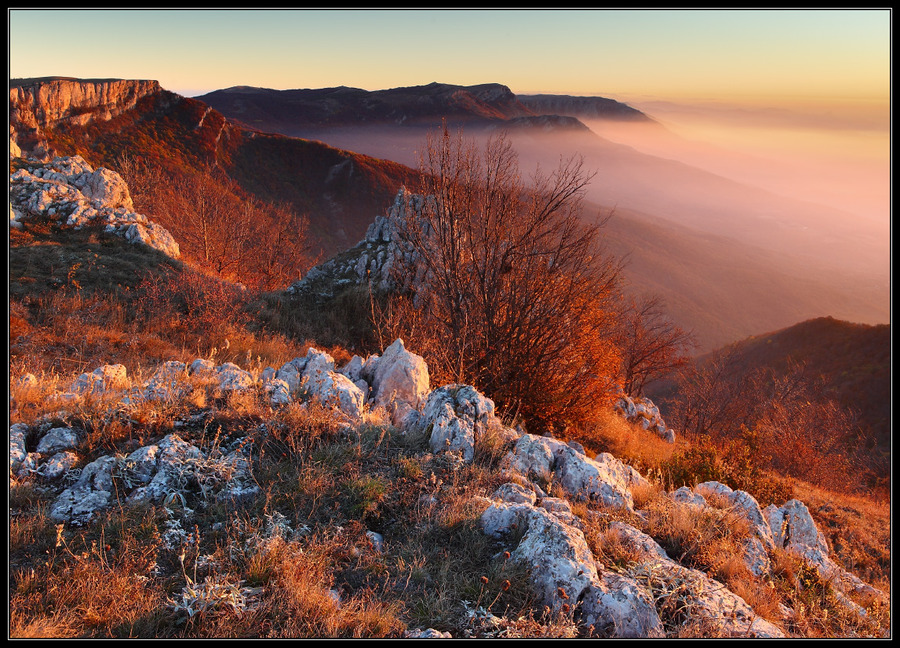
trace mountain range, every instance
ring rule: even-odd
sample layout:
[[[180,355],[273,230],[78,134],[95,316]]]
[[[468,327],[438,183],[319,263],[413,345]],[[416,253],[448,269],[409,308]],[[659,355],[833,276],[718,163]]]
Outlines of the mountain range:
[[[286,202],[309,215],[310,229],[323,259],[360,241],[369,223],[389,206],[399,186],[415,184],[415,152],[421,147],[424,134],[443,122],[479,138],[505,130],[518,150],[523,172],[539,163],[552,168],[553,161],[576,153],[584,156],[586,166],[597,171],[587,196],[587,216],[613,211],[605,232],[610,250],[629,259],[626,275],[632,291],[660,294],[677,324],[696,333],[701,352],[756,333],[824,315],[873,324],[889,320],[886,242],[867,233],[833,209],[799,203],[673,160],[652,156],[595,134],[579,118],[640,121],[664,129],[639,111],[609,99],[542,95],[518,96],[502,85],[457,86],[440,83],[372,92],[348,87],[283,91],[249,87],[229,88],[196,98],[180,97],[153,82],[57,79],[15,80],[11,85],[11,145],[34,148],[41,139],[56,152],[81,155],[92,164],[113,166],[125,151],[151,159],[177,173],[206,166],[217,167],[249,193],[266,200]]]

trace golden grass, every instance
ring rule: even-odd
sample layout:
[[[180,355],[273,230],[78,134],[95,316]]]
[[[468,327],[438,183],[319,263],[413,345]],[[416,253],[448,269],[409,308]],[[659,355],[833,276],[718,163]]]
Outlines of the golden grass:
[[[670,444],[655,434],[627,421],[622,417],[609,409],[604,409],[597,412],[594,421],[580,429],[567,429],[567,440],[575,440],[582,444],[590,456],[603,452],[608,452],[639,470],[643,475],[651,471],[657,472],[660,468],[684,442],[677,439],[675,444]]]

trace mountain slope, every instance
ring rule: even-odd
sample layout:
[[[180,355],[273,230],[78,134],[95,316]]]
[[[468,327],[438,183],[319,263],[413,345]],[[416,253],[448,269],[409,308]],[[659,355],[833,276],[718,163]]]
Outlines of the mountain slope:
[[[111,113],[97,100],[68,105],[66,111],[80,115],[80,119],[45,119],[49,103],[44,80],[22,80],[11,92],[11,144],[30,152],[33,147],[64,155],[80,155],[94,166],[104,165],[116,169],[122,155],[131,155],[156,164],[175,177],[207,168],[217,168],[236,181],[245,192],[268,201],[287,202],[300,212],[308,213],[312,232],[326,255],[356,243],[370,221],[389,204],[400,185],[412,181],[415,172],[399,164],[339,150],[324,144],[249,130],[231,123],[204,103],[163,90],[155,82],[134,101],[121,106],[120,110]],[[94,81],[54,79],[55,95],[101,97],[111,84],[125,91],[131,81]],[[30,89],[30,101],[19,100]]]
[[[696,358],[694,362],[701,367],[709,365],[716,357],[727,356],[729,372],[739,376],[762,370],[771,371],[776,377],[789,375],[793,367],[801,367],[803,376],[819,383],[820,395],[837,401],[840,405],[857,413],[864,431],[876,441],[878,450],[889,455],[891,447],[891,342],[890,325],[868,325],[848,322],[830,317],[818,317],[762,334],[752,335]],[[676,386],[669,381],[660,381],[647,391],[655,401],[664,402],[675,396]]]
[[[841,321],[829,316],[806,321],[784,329],[748,338],[729,346],[736,355],[736,365],[746,371],[759,366],[769,367],[778,372],[785,372],[792,363],[802,363],[810,375],[824,377],[827,395],[837,398],[841,404],[859,411],[864,423],[872,428],[882,447],[890,448],[891,394],[891,334],[889,325],[870,326]]]

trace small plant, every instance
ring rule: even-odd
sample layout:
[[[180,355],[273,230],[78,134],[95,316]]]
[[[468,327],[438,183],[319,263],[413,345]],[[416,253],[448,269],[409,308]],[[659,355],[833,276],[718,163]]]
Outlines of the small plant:
[[[375,515],[379,506],[384,499],[388,486],[384,479],[378,476],[364,476],[350,480],[346,486],[346,490],[351,502],[351,514],[363,518]]]
[[[229,609],[234,612],[241,613],[251,608],[254,599],[262,592],[262,588],[252,588],[242,587],[243,581],[234,581],[223,575],[207,576],[202,583],[195,583],[189,576],[185,575],[187,583],[181,590],[179,597],[170,601],[170,606],[175,613],[186,613],[189,619],[197,615],[201,616],[219,611],[223,609]]]

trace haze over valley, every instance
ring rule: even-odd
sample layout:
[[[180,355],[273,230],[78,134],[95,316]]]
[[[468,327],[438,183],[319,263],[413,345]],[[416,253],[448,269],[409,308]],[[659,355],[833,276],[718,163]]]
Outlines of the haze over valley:
[[[883,198],[887,178],[873,170],[884,168],[882,123],[866,123],[869,145],[859,156],[835,161],[834,143],[848,137],[846,125],[829,123],[814,126],[829,154],[796,145],[803,133],[779,111],[760,109],[754,112],[779,116],[778,131],[749,120],[727,123],[713,112],[705,123],[697,115],[683,127],[673,120],[671,105],[662,120],[613,99],[558,95],[518,96],[500,84],[466,87],[433,83],[426,86],[371,92],[347,88],[283,91],[247,87],[226,89],[199,97],[229,117],[249,126],[307,138],[415,167],[427,133],[438,129],[444,116],[450,128],[461,128],[464,135],[481,140],[506,132],[518,151],[522,174],[553,167],[561,157],[583,156],[585,168],[597,172],[587,189],[587,215],[615,213],[607,227],[611,248],[630,259],[626,273],[635,291],[662,294],[680,325],[695,331],[704,350],[756,333],[773,330],[811,317],[831,315],[852,321],[879,323],[889,321],[890,240]],[[843,186],[861,198],[851,212],[846,201],[828,200]],[[542,116],[541,110],[554,110],[557,117]],[[755,150],[746,146],[755,134]]]

